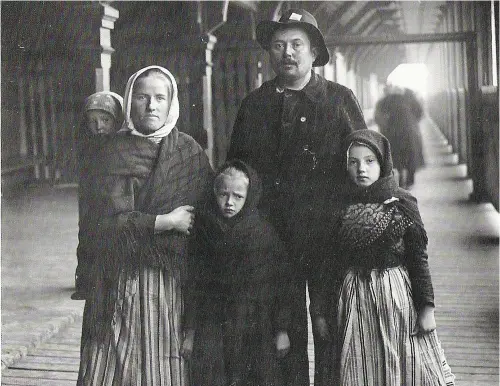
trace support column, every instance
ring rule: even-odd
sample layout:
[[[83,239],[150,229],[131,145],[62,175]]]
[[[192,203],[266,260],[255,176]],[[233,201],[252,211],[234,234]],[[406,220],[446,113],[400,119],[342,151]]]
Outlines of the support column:
[[[344,57],[340,52],[336,52],[335,55],[335,73],[336,77],[335,81],[340,84],[345,85],[347,85],[347,71]]]
[[[369,93],[370,99],[368,108],[374,109],[377,102],[380,96],[379,93],[379,87],[378,78],[376,74],[372,73],[370,73],[369,78]]]
[[[471,39],[466,42],[468,75],[469,110],[470,122],[469,130],[470,140],[470,148],[471,154],[469,174],[473,180],[473,190],[470,195],[470,199],[475,202],[483,202],[487,200],[487,196],[485,184],[484,141],[482,130],[481,111],[481,96],[479,88],[477,60],[476,59],[478,54],[476,41]]]
[[[114,22],[119,18],[119,11],[112,7],[107,2],[101,2],[102,10],[102,15],[100,31],[99,31],[101,51],[100,58],[100,63],[101,67],[95,69],[95,77],[96,91],[110,91],[110,80],[111,58],[114,51],[111,44],[111,32],[114,28]]]
[[[210,34],[207,34],[204,39],[205,45],[205,51],[202,80],[203,88],[203,127],[206,132],[206,138],[207,138],[205,151],[209,159],[211,165],[215,168],[214,139],[212,104],[212,69],[213,65],[212,58],[212,53],[217,40],[215,36]]]

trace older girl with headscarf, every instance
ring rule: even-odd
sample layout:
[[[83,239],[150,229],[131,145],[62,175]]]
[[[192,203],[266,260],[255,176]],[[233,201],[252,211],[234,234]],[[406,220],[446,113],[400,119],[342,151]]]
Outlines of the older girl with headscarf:
[[[377,132],[365,129],[354,132],[347,137],[343,147],[345,173],[349,180],[343,196],[345,205],[333,218],[333,226],[328,228],[326,238],[329,242],[330,258],[325,261],[322,269],[324,290],[310,301],[322,321],[321,335],[325,339],[332,339],[331,352],[325,356],[324,368],[320,372],[324,378],[322,385],[373,385],[398,386],[402,385],[443,386],[454,386],[454,377],[446,361],[435,331],[434,295],[426,250],[428,239],[415,197],[399,187],[394,178],[390,144],[386,137]]]
[[[96,182],[99,196],[95,199],[100,215],[95,223],[96,235],[93,246],[97,259],[92,268],[95,285],[87,299],[82,334],[81,360],[78,385],[188,385],[187,370],[180,352],[182,341],[182,317],[189,252],[188,246],[195,210],[200,206],[210,184],[212,172],[207,156],[194,139],[178,130],[175,125],[179,116],[178,92],[175,79],[169,71],[159,66],[149,66],[129,77],[124,96],[124,110],[125,120],[122,128],[100,155],[101,168],[97,171]]]

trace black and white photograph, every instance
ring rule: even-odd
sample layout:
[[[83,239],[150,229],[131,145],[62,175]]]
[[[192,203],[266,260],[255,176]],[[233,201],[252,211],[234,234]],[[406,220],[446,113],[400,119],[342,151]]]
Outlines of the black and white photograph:
[[[0,1],[1,10],[1,281],[1,385],[50,386],[495,386],[499,385],[499,179],[499,1],[403,0],[377,1],[156,0],[152,1]]]

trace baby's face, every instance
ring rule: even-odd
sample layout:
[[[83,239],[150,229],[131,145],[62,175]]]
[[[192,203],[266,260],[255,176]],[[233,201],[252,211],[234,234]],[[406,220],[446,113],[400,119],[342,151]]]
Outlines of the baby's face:
[[[223,217],[228,218],[232,218],[240,212],[245,203],[247,195],[249,183],[248,178],[242,173],[228,175],[226,174],[222,174],[217,177],[214,190],[218,207]]]
[[[118,130],[114,117],[109,113],[105,111],[101,110],[91,110],[86,112],[87,127],[93,135],[110,134],[114,134]]]
[[[348,169],[349,178],[358,186],[368,187],[380,178],[381,168],[375,153],[368,147],[361,145],[354,145],[349,149],[347,170]]]

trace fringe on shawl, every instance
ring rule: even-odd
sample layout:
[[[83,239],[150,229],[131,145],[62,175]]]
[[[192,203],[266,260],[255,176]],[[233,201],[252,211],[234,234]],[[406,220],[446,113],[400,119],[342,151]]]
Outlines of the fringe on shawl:
[[[187,253],[187,245],[186,236],[178,235],[159,236],[151,237],[130,224],[117,233],[105,238],[105,243],[101,247],[99,253],[99,261],[92,268],[92,276],[95,280],[95,287],[92,292],[90,312],[90,323],[89,330],[92,337],[102,344],[111,327],[119,294],[118,284],[122,281],[132,279],[138,275],[142,267],[151,267],[165,270],[171,272],[180,272],[180,277],[185,280],[186,276],[184,264],[180,264],[187,258],[183,255]],[[171,251],[179,248],[180,253]],[[184,243],[186,248],[178,247]],[[165,237],[171,239],[166,242]]]
[[[91,299],[89,332],[94,340],[103,343],[111,328],[119,293],[119,280],[126,280],[137,276],[143,266],[151,267],[179,273],[181,281],[186,279],[185,262],[188,252],[188,237],[177,232],[168,232],[158,235],[153,235],[148,231],[141,230],[134,222],[134,212],[128,214],[126,222],[118,231],[114,226],[99,237],[99,245],[95,247],[96,264],[92,267],[91,273],[96,280],[96,288],[92,292]],[[175,146],[169,143],[164,145],[160,158],[169,160],[169,162],[157,162],[153,184],[148,187],[154,190],[156,201],[168,201],[174,208],[181,205],[185,202],[192,202],[202,199],[212,176],[212,171],[208,161],[204,162],[202,151],[193,147],[187,136],[183,134],[183,143]],[[182,153],[180,157],[182,167],[170,164],[171,158],[166,153],[171,153],[174,149]],[[161,190],[168,186],[172,189],[173,184],[181,190],[167,198]],[[175,182],[168,180],[168,173],[171,167],[177,172],[173,177]],[[170,211],[164,208],[154,210],[163,213]],[[148,200],[148,205],[155,205],[152,201]],[[178,201],[188,197],[188,201]]]

